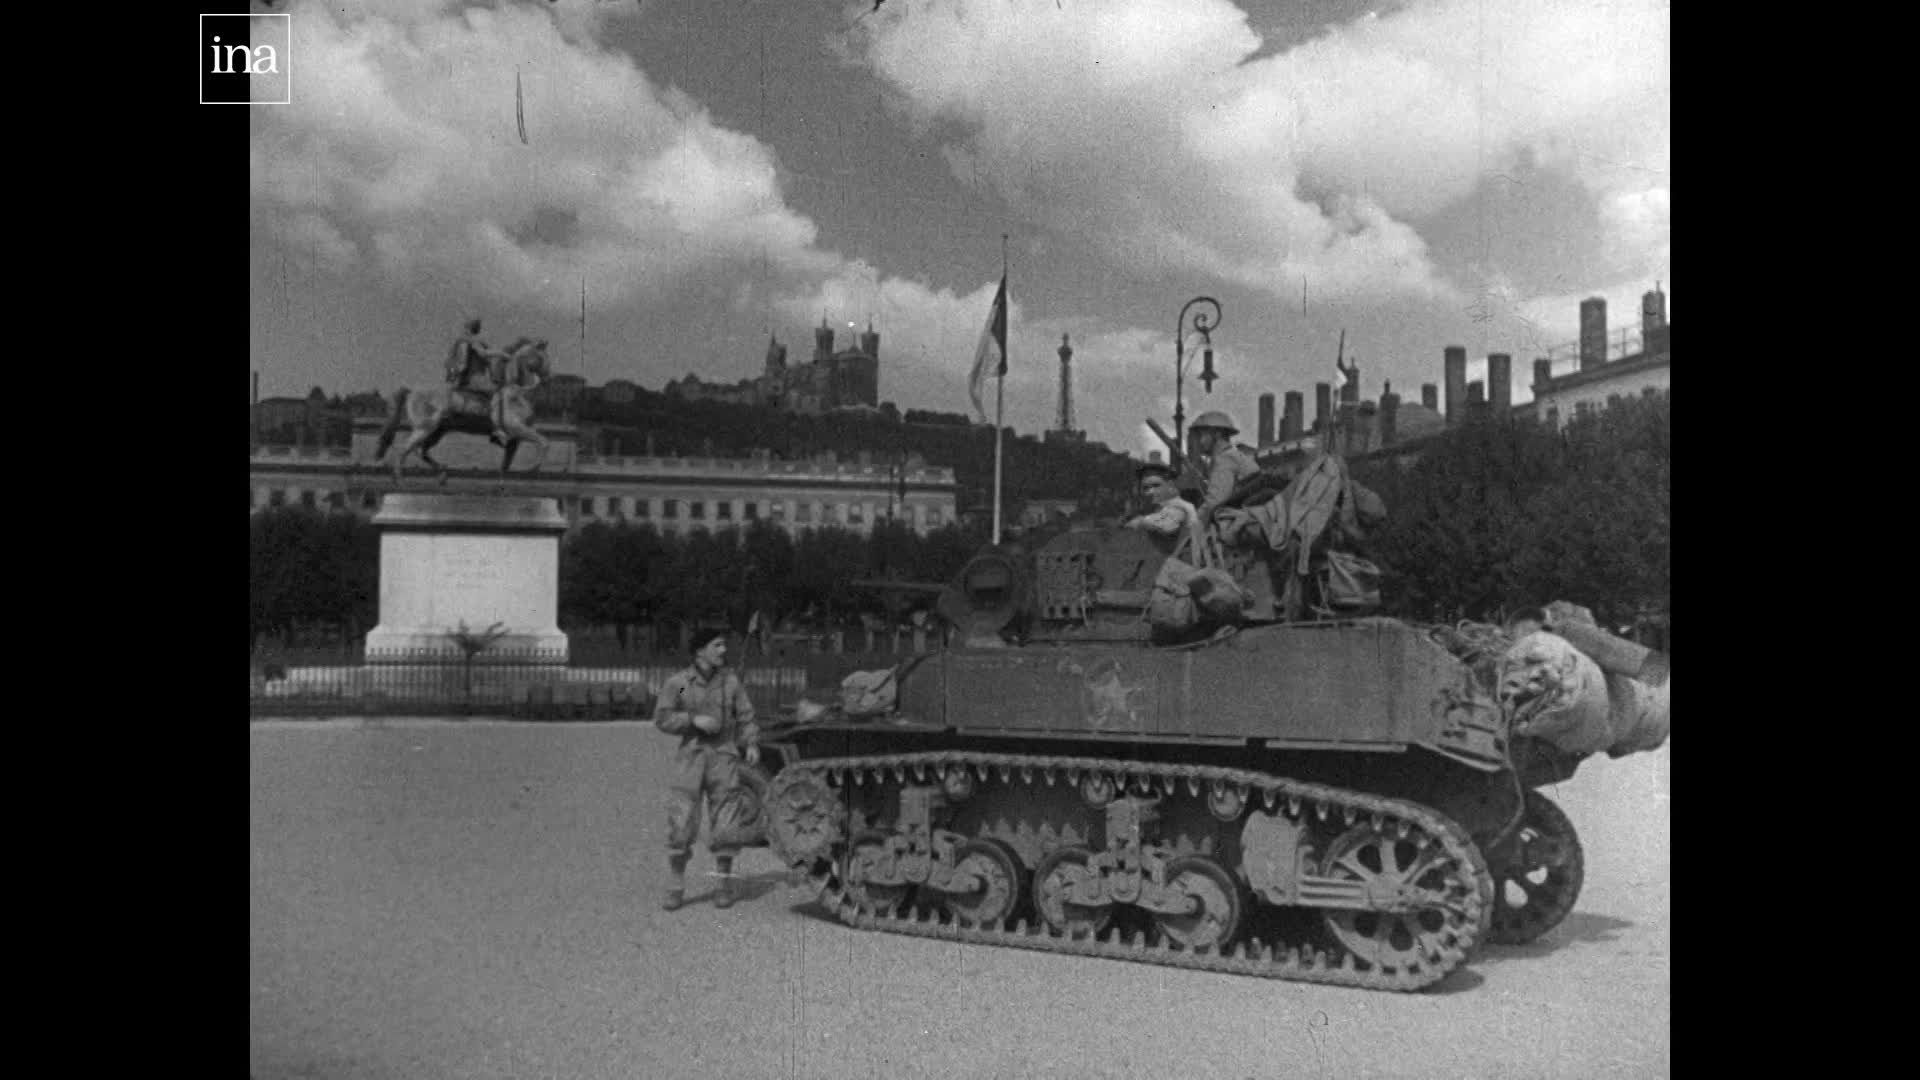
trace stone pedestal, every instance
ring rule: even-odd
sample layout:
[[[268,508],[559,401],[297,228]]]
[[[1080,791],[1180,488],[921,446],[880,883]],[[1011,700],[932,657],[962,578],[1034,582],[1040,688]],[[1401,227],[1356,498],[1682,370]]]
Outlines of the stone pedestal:
[[[477,636],[498,622],[506,633],[477,655],[475,663],[566,663],[568,642],[556,624],[559,550],[566,523],[552,498],[447,494],[387,494],[372,522],[380,532],[380,622],[366,637],[367,663],[404,663],[427,658],[463,656],[451,633],[462,625]]]

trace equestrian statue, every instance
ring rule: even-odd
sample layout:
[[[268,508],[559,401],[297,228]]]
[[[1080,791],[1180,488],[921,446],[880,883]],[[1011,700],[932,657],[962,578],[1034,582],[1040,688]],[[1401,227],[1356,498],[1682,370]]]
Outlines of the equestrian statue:
[[[540,454],[532,468],[538,471],[546,456],[548,441],[534,426],[531,393],[550,374],[545,340],[522,337],[504,350],[494,350],[479,338],[481,321],[473,318],[452,345],[446,367],[446,386],[400,388],[396,392],[393,410],[379,440],[374,460],[384,459],[403,426],[411,432],[392,463],[396,482],[402,479],[404,461],[417,450],[422,461],[436,470],[443,485],[449,470],[431,456],[431,449],[449,432],[483,435],[503,449],[501,477],[507,474],[521,441],[532,442]]]

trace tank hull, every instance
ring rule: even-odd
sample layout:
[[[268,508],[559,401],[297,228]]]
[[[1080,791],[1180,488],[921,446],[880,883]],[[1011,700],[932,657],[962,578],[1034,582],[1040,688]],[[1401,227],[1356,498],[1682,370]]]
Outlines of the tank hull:
[[[770,847],[814,883],[823,904],[846,922],[866,928],[1280,978],[1395,990],[1429,987],[1468,961],[1495,932],[1497,858],[1521,826],[1528,783],[1569,773],[1575,762],[1540,754],[1530,739],[1512,740],[1485,678],[1418,628],[1392,619],[1249,627],[1188,647],[1066,641],[951,649],[900,664],[892,708],[865,720],[840,716],[771,733],[769,752],[781,766],[766,799]]]
[[[1394,620],[1378,619],[1350,623],[1249,628],[1199,648],[1161,648],[1140,644],[1061,644],[999,649],[951,649],[903,666],[898,677],[898,715],[914,722],[969,735],[1372,752],[1428,747],[1497,770],[1505,765],[1505,737],[1497,706],[1469,669],[1417,628]]]

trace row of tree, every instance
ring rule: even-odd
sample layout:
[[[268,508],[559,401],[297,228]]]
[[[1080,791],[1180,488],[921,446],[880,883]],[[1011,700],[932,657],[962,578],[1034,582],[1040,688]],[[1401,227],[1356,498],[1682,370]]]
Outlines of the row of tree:
[[[1669,395],[1632,399],[1575,420],[1560,430],[1528,420],[1484,417],[1430,442],[1410,468],[1377,461],[1355,469],[1355,478],[1381,495],[1388,508],[1388,523],[1370,539],[1368,553],[1388,571],[1382,590],[1391,613],[1418,620],[1487,619],[1557,599],[1584,604],[1604,621],[1624,623],[1648,611],[1669,612],[1671,592],[1671,407]]]
[[[250,645],[258,645],[263,638],[308,639],[318,635],[348,643],[377,624],[379,541],[375,529],[366,519],[347,513],[328,514],[302,505],[265,508],[250,518]]]
[[[900,522],[878,522],[868,535],[837,527],[809,530],[793,535],[760,519],[746,526],[679,534],[659,532],[651,525],[591,523],[572,535],[563,550],[560,571],[561,618],[577,625],[614,628],[624,646],[634,631],[719,623],[744,629],[757,615],[772,627],[820,629],[846,626],[860,615],[900,615],[899,596],[855,582],[884,580],[947,582],[986,539],[953,524],[921,536]]]
[[[955,524],[921,536],[900,522],[881,522],[865,534],[837,527],[808,530],[795,536],[762,520],[747,526],[666,534],[647,524],[590,523],[569,535],[561,548],[558,614],[563,628],[612,628],[623,645],[642,640],[673,640],[679,627],[723,624],[743,629],[757,613],[768,625],[817,630],[857,625],[859,615],[902,616],[902,594],[855,583],[871,579],[944,583],[986,539]],[[379,550],[377,533],[368,521],[354,515],[284,505],[259,511],[250,522],[250,644],[352,642],[377,622]]]

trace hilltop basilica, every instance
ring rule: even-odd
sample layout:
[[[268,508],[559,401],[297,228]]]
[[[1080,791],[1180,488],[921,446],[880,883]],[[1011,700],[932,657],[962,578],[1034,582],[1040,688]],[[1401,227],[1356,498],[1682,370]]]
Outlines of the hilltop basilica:
[[[815,348],[810,362],[789,366],[787,346],[770,337],[762,376],[731,384],[705,383],[695,374],[667,383],[665,394],[685,401],[711,401],[768,406],[795,413],[816,414],[843,408],[878,407],[877,390],[879,335],[870,325],[858,338],[858,345],[834,351],[835,332],[824,319],[814,331]]]

